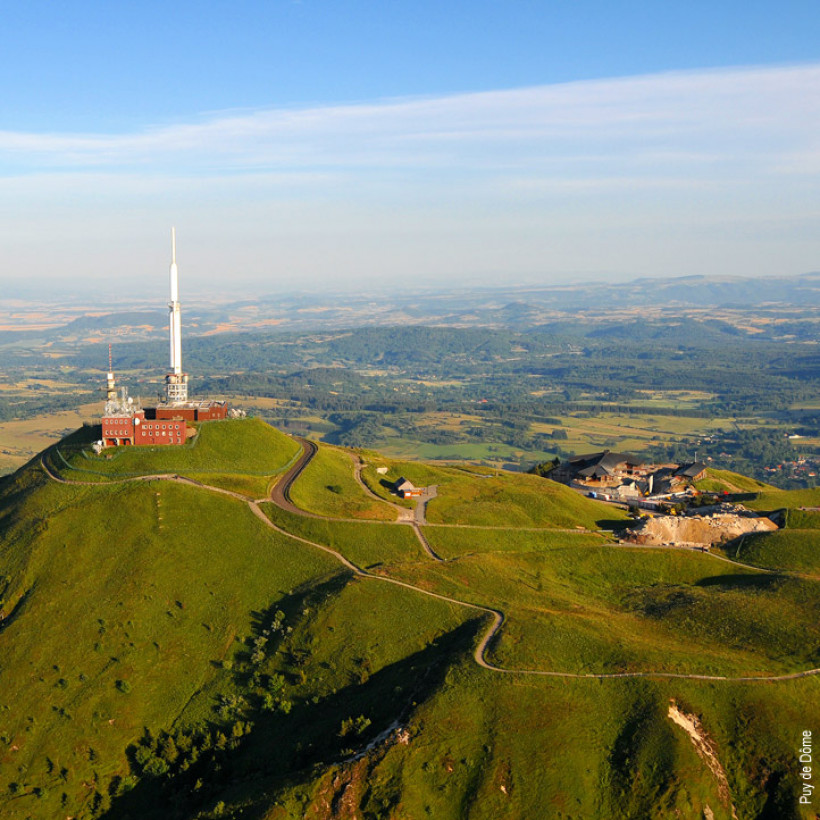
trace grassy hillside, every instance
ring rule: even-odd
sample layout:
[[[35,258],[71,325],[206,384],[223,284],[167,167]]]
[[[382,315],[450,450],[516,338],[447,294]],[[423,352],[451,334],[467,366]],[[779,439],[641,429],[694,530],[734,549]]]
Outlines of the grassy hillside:
[[[581,545],[571,548],[560,546],[535,552],[469,553],[456,562],[403,564],[391,568],[390,574],[430,590],[502,610],[508,615],[503,631],[492,647],[492,656],[501,666],[549,671],[602,672],[657,670],[710,674],[759,674],[795,671],[820,664],[820,588],[817,582],[783,579],[751,572],[742,572],[723,562],[691,552],[638,550]]]
[[[784,508],[794,509],[801,507],[820,507],[820,488],[798,490],[771,490],[758,493],[754,499],[744,502],[749,507],[756,510],[769,511]]]
[[[741,474],[727,470],[720,470],[713,468],[708,468],[706,478],[695,483],[695,487],[703,491],[736,493],[759,492],[778,489],[773,486]]]
[[[561,484],[533,475],[511,474],[491,478],[465,477],[440,488],[439,496],[428,505],[428,520],[432,523],[470,524],[484,526],[525,526],[567,528],[582,527],[593,529],[611,522],[627,519],[625,511],[587,498]]]
[[[297,506],[311,512],[331,517],[396,520],[396,510],[368,495],[355,480],[353,473],[354,466],[350,453],[320,445],[317,452],[305,470],[291,488],[290,497]]]
[[[745,537],[741,542],[731,545],[727,549],[728,554],[746,563],[761,567],[820,575],[820,533],[815,529],[786,529],[768,533],[757,534]]]
[[[757,493],[751,500],[747,500],[743,503],[752,509],[764,512],[784,509],[783,528],[774,532],[750,535],[729,544],[724,548],[727,555],[749,564],[766,568],[803,573],[820,577],[820,513],[811,508],[820,507],[820,489],[797,490],[789,491],[773,489]]]
[[[802,730],[820,722],[816,678],[753,684],[694,680],[549,678],[520,670],[577,674],[626,671],[755,675],[820,667],[820,598],[817,581],[761,574],[691,551],[608,547],[601,535],[560,529],[594,526],[613,510],[535,476],[492,474],[488,479],[470,469],[391,463],[417,484],[440,484],[429,515],[458,522],[505,524],[507,529],[427,526],[424,530],[443,563],[424,553],[410,526],[380,521],[330,521],[260,505],[273,523],[293,536],[276,532],[243,501],[200,487],[166,481],[110,483],[133,472],[173,472],[253,493],[293,456],[291,441],[261,424],[204,425],[194,447],[102,460],[108,472],[61,469],[66,477],[103,479],[88,485],[56,484],[34,462],[0,486],[0,816],[11,819],[60,817],[157,820],[347,818],[646,818],[800,818],[795,746]],[[322,488],[353,478],[343,452],[327,451],[300,480],[303,504],[329,510]],[[507,673],[477,666],[472,653],[492,619],[459,601],[502,610],[506,620],[485,655]],[[695,720],[721,767],[711,772],[684,730],[669,718],[670,701]],[[301,539],[330,547],[371,572],[417,588],[354,575],[332,556]],[[69,441],[60,450],[78,468],[98,466]],[[355,517],[371,501],[356,484],[357,500],[345,513]],[[784,530],[782,536],[812,533],[800,517],[801,529]]]
[[[330,765],[277,791],[276,806],[269,805],[273,775],[253,788],[246,785],[228,796],[226,812],[242,807],[246,816],[265,818],[339,817],[436,818],[440,820],[471,818],[600,818],[654,820],[703,817],[706,807],[717,820],[730,820],[733,805],[739,818],[799,818],[793,794],[800,785],[792,770],[794,729],[802,721],[801,708],[815,692],[811,682],[801,681],[776,689],[731,684],[721,688],[677,682],[615,681],[604,684],[495,676],[463,662],[456,665],[404,725],[405,733],[360,759]],[[687,735],[666,717],[671,699],[688,713],[697,715],[725,771],[729,794],[723,794],[718,780],[695,751]]]
[[[298,443],[258,419],[243,419],[206,422],[200,425],[196,437],[181,447],[160,446],[154,447],[108,448],[99,455],[93,454],[88,443],[70,442],[57,447],[50,460],[51,466],[72,481],[103,481],[143,475],[175,473],[203,481],[219,475],[223,483],[230,484],[232,475],[237,477],[237,491],[246,491],[258,497],[265,494],[267,478],[280,472],[299,453]]]
[[[554,549],[573,549],[603,543],[604,537],[596,533],[569,532],[546,529],[539,531],[512,529],[504,530],[466,529],[433,525],[424,527],[423,532],[437,554],[448,560],[475,553],[498,552],[537,552]]]
[[[429,501],[426,518],[432,523],[511,527],[599,528],[627,518],[625,511],[585,497],[561,484],[533,475],[506,472],[485,468],[436,467],[410,462],[392,462],[382,459],[363,470],[363,477],[374,492],[385,498],[391,497],[387,486],[402,475],[418,486],[437,485],[437,497]],[[389,468],[385,475],[378,475],[374,469],[379,463]]]
[[[124,748],[140,736],[144,727],[170,727],[189,701],[216,674],[217,666],[234,652],[234,641],[250,632],[253,611],[267,607],[295,587],[338,570],[334,562],[318,553],[309,553],[263,526],[241,502],[167,482],[91,487],[48,485],[28,474],[18,482],[33,484],[5,515],[0,569],[4,615],[0,637],[0,693],[4,711],[0,777],[0,813],[3,817],[56,816],[63,801],[70,813],[107,787],[111,777],[128,775]],[[6,499],[15,494],[17,481],[5,488]]]
[[[409,526],[374,523],[329,521],[297,515],[283,510],[272,504],[264,504],[263,509],[275,525],[293,534],[335,549],[356,565],[364,568],[378,564],[420,560],[424,559],[424,553],[417,537]]]

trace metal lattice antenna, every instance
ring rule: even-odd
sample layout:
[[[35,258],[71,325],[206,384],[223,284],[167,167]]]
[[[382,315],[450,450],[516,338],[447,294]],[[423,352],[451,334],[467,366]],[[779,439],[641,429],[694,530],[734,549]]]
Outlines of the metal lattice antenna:
[[[112,347],[110,343],[109,342],[108,349],[108,358],[109,368],[108,372],[113,372],[112,361]]]

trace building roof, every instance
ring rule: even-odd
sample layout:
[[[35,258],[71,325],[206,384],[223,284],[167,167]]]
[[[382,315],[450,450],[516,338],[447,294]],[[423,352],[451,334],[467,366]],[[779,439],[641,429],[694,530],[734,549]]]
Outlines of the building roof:
[[[597,478],[601,478],[613,475],[612,471],[601,464],[593,464],[577,471],[577,475],[589,478],[595,477]]]
[[[407,479],[401,476],[396,482],[394,486],[397,491],[407,491],[416,489],[416,487]]]
[[[619,465],[640,466],[646,463],[632,454],[616,453],[607,450],[597,453],[575,456],[569,460],[570,465],[576,470],[579,475],[590,476],[597,476],[610,475]],[[594,472],[600,469],[605,472]]]
[[[694,478],[705,470],[707,469],[707,464],[697,461],[687,464],[683,464],[675,471],[675,475],[687,478]]]

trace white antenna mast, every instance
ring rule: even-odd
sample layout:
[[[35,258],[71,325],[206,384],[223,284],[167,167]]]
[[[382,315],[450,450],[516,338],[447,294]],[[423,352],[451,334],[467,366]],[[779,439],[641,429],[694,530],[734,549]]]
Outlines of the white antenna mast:
[[[168,402],[187,401],[187,374],[182,373],[181,350],[181,311],[179,299],[178,274],[176,255],[175,228],[171,227],[172,258],[170,268],[169,336],[170,346],[170,369],[166,379],[166,397]]]

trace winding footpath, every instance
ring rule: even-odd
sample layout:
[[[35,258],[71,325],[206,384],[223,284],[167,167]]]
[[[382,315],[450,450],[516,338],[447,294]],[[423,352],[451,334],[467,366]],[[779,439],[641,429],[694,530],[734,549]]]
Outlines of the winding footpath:
[[[269,528],[284,536],[329,554],[357,577],[392,584],[444,602],[491,616],[492,621],[474,650],[473,659],[481,667],[494,673],[580,680],[585,679],[600,680],[638,678],[653,679],[672,679],[719,682],[754,682],[769,683],[811,677],[820,675],[820,667],[782,675],[727,676],[655,671],[611,673],[579,673],[525,669],[510,669],[496,666],[486,659],[488,648],[505,623],[505,614],[499,610],[430,591],[400,580],[366,571],[332,548],[291,533],[277,526],[264,512],[260,505],[271,502],[285,511],[307,517],[332,521],[348,521],[352,519],[337,519],[309,513],[295,506],[290,499],[289,490],[317,452],[316,444],[305,439],[298,439],[303,449],[302,454],[273,487],[269,497],[253,500],[237,492],[211,485],[175,474],[156,474],[115,479],[105,482],[68,480],[52,470],[47,461],[50,452],[57,449],[56,444],[44,451],[40,458],[40,465],[49,479],[62,484],[88,486],[155,481],[172,481],[230,497],[248,505],[253,514]],[[776,571],[747,565],[721,556],[709,556],[746,569],[768,574],[783,574]],[[408,524],[406,520],[396,520],[394,524]],[[431,557],[438,561],[444,560],[433,553]],[[414,527],[423,538],[417,524],[413,521]]]

